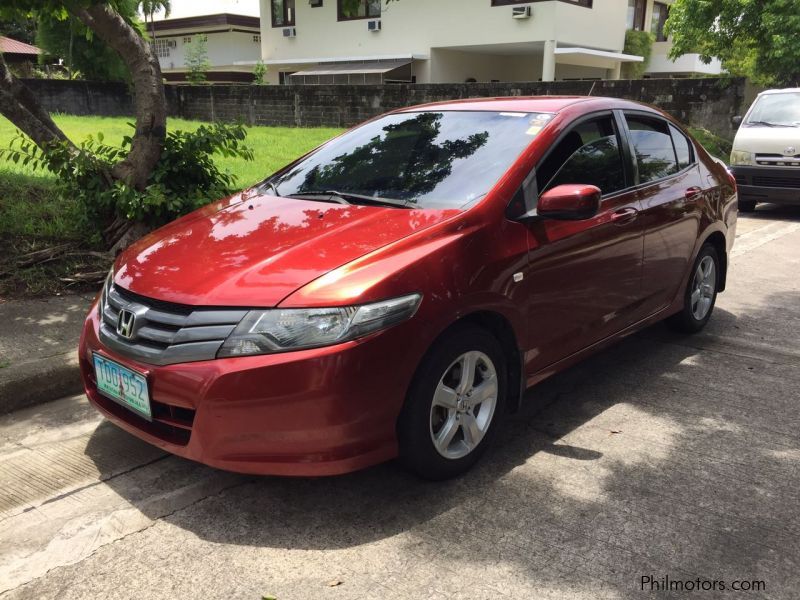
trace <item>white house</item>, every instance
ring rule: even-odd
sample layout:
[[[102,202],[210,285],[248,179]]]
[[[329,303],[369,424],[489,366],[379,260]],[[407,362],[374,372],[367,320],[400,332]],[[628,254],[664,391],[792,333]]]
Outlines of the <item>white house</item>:
[[[186,63],[186,52],[192,43],[196,43],[197,36],[203,36],[206,41],[208,59],[211,66],[206,75],[209,82],[222,83],[249,82],[253,81],[253,69],[261,54],[261,38],[260,21],[258,17],[223,13],[210,15],[159,20],[147,25],[152,37],[163,75],[167,81],[174,82],[184,81],[188,70]]]
[[[669,42],[663,40],[663,24],[666,19],[667,4],[650,0],[396,0],[389,3],[379,0],[261,0],[261,58],[268,67],[271,83],[373,83],[397,81],[431,82],[518,81],[619,78],[622,63],[642,61],[641,57],[623,53],[625,30],[631,28],[653,31],[662,40],[655,43],[648,75],[657,77],[698,73],[719,72],[719,65],[700,65],[696,55],[673,63],[666,58]]]

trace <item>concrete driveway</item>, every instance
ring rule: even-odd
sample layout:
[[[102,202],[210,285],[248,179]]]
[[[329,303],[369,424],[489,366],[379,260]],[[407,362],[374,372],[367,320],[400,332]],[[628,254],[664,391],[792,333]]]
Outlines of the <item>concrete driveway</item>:
[[[249,477],[227,474],[160,453],[100,419],[81,397],[67,398],[0,419],[0,598],[244,598],[248,599],[465,598],[727,598],[797,599],[800,592],[800,209],[765,208],[741,218],[728,286],[705,333],[692,337],[672,334],[659,324],[534,388],[522,413],[509,417],[497,446],[470,475],[444,484],[422,483],[391,464],[344,477],[312,480]],[[661,592],[641,581],[643,577],[715,586],[717,591]],[[735,581],[758,591],[736,592],[730,589]]]

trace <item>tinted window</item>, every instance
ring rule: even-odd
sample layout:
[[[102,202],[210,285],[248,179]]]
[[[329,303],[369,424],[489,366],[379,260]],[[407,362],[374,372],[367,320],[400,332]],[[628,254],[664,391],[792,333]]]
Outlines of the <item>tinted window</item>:
[[[544,191],[558,185],[571,183],[597,185],[605,195],[626,188],[623,162],[613,121],[610,116],[579,124],[561,139],[537,170],[537,182],[539,190]]]
[[[689,140],[676,128],[670,124],[669,128],[671,132],[678,163],[680,169],[686,168],[688,166],[693,162],[692,152],[690,146]]]
[[[660,120],[643,117],[627,116],[626,120],[629,128],[638,166],[640,184],[658,179],[679,171],[676,157],[667,123]]]
[[[479,111],[452,111],[448,112],[418,112],[389,115],[363,125],[331,141],[281,175],[272,179],[280,196],[328,190],[406,201],[423,208],[459,208],[486,195],[543,127],[531,123],[546,123],[552,115]]]

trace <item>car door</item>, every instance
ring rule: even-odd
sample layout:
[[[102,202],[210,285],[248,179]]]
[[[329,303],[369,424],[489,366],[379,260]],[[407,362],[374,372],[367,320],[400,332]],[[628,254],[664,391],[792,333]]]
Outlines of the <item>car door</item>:
[[[704,201],[710,184],[702,178],[691,143],[676,127],[664,119],[653,114],[625,111],[624,118],[634,155],[634,164],[637,174],[637,192],[640,205],[640,219],[644,232],[644,254],[642,278],[642,292],[645,312],[650,315],[668,306],[675,297],[689,266],[700,225],[700,203]]]
[[[599,212],[588,220],[566,221],[537,217],[527,222],[529,250],[524,295],[529,324],[529,348],[526,354],[526,370],[533,373],[619,331],[640,318],[643,229],[638,217],[640,205],[636,192],[632,190],[632,165],[622,126],[617,116],[610,112],[583,118],[562,135],[536,167],[535,183],[539,194],[560,184],[591,184],[601,188],[602,198]]]

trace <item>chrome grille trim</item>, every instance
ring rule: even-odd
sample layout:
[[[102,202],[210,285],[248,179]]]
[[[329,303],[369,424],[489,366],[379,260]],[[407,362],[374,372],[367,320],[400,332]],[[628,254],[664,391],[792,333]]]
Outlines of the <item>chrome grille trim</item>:
[[[215,359],[220,346],[247,313],[247,309],[196,308],[144,298],[112,285],[101,298],[99,338],[108,348],[121,355],[144,363],[162,366],[172,364]],[[136,313],[136,325],[132,339],[124,338],[116,332],[119,311],[124,309]]]

